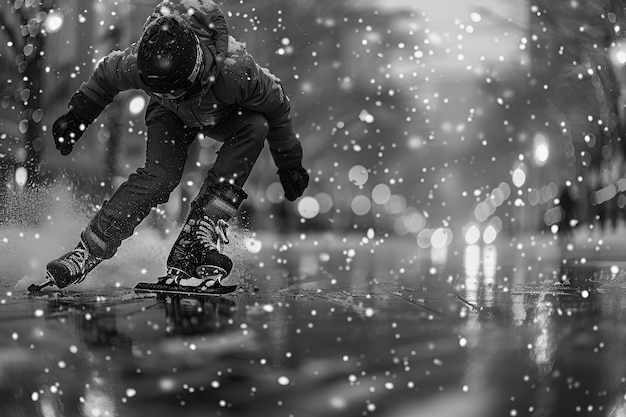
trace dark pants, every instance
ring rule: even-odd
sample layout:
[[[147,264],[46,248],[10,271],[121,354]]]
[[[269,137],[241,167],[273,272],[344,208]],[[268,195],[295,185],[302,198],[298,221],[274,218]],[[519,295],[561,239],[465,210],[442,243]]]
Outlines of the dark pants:
[[[237,109],[215,126],[206,128],[189,128],[174,114],[155,102],[151,102],[146,113],[146,120],[148,135],[145,166],[129,176],[128,180],[122,184],[96,215],[88,228],[104,243],[102,248],[92,249],[95,255],[102,258],[111,258],[123,240],[131,236],[135,228],[150,212],[153,207],[168,201],[170,194],[180,182],[187,157],[188,149],[200,132],[223,143],[212,170],[212,176],[231,182],[242,188],[263,148],[268,131],[268,123],[261,114],[250,112],[244,109]]]

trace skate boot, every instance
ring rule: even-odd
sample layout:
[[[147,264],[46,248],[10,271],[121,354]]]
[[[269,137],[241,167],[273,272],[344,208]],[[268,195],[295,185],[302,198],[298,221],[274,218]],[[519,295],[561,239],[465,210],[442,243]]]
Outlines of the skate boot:
[[[86,275],[104,260],[113,257],[122,240],[106,236],[99,226],[100,222],[98,213],[92,220],[86,229],[82,232],[80,241],[76,247],[71,251],[56,259],[49,262],[46,267],[46,281],[40,284],[33,284],[28,288],[30,292],[37,292],[48,286],[56,285],[59,288],[64,288],[72,284],[79,283],[85,279]]]
[[[83,281],[88,273],[104,260],[91,254],[85,242],[81,240],[75,249],[48,263],[46,267],[47,273],[47,278],[51,281],[59,288],[64,288],[72,284],[79,283]]]
[[[221,284],[222,280],[229,275],[233,266],[232,260],[223,253],[225,245],[229,243],[227,232],[229,226],[228,221],[235,216],[239,207],[247,195],[241,188],[231,184],[217,181],[213,175],[209,174],[197,198],[192,203],[191,212],[179,236],[171,249],[167,262],[168,271],[166,276],[159,278],[159,284],[180,285],[196,282],[195,286],[199,289],[208,288]]]
[[[211,286],[228,276],[233,266],[232,260],[223,253],[224,246],[230,242],[227,234],[228,224],[224,219],[212,220],[206,214],[198,218],[189,217],[180,235],[173,247],[168,258],[168,272],[166,276],[158,279],[160,284],[191,285],[196,278],[202,281],[197,285],[201,287]]]

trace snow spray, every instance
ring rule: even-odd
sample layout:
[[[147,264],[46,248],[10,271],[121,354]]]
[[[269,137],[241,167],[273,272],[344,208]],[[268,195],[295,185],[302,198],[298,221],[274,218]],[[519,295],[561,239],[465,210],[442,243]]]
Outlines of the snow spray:
[[[45,267],[47,263],[74,248],[78,242],[81,234],[99,207],[83,198],[77,197],[72,187],[66,184],[41,185],[30,188],[10,188],[0,203],[3,210],[0,216],[0,287],[24,290],[31,284],[41,282],[45,277]],[[131,288],[139,281],[150,282],[165,274],[167,255],[182,225],[174,223],[171,228],[165,230],[152,227],[147,218],[136,230],[134,235],[124,241],[113,258],[102,263],[78,286],[71,286],[72,290],[89,290],[114,287]],[[236,265],[230,276],[238,275],[242,270],[241,262],[247,253],[242,243],[248,232],[239,225],[233,224],[229,231],[231,244],[227,245],[225,252],[232,257]]]

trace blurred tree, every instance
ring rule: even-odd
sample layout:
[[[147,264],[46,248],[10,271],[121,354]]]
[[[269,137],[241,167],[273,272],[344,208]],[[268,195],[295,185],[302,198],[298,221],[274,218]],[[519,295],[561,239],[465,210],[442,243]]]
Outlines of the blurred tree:
[[[623,44],[623,29],[626,25],[623,2],[619,0],[574,0],[559,2],[544,0],[525,0],[519,4],[530,15],[528,28],[518,28],[522,53],[527,64],[519,70],[495,76],[496,82],[486,86],[486,92],[501,100],[503,115],[509,123],[509,128],[515,135],[508,151],[525,156],[532,172],[540,172],[528,186],[539,188],[553,181],[561,188],[561,194],[572,185],[576,188],[579,222],[593,223],[611,211],[613,216],[619,200],[623,207],[626,199],[620,200],[618,193],[608,193],[600,199],[595,191],[614,184],[624,175],[622,165],[625,142],[624,98],[626,94],[626,51]],[[533,154],[532,139],[537,133],[549,138],[551,150],[550,163],[542,168],[532,165]],[[539,210],[532,213],[536,218],[528,223],[537,226],[543,225],[543,212]],[[483,10],[484,14],[495,18],[493,13]],[[500,18],[507,27],[511,23]]]
[[[43,116],[42,103],[42,82],[46,60],[45,51],[45,44],[46,34],[45,23],[49,13],[54,7],[54,0],[33,1],[15,0],[6,0],[0,12],[0,33],[5,40],[1,43],[0,58],[14,65],[1,65],[7,71],[4,75],[7,83],[3,88],[5,96],[10,101],[14,102],[20,109],[18,127],[23,139],[17,149],[12,149],[15,164],[26,168],[27,175],[26,180],[28,184],[36,183],[39,179],[39,165],[41,161],[41,151],[43,146],[41,124]],[[8,107],[10,102],[5,102],[2,107]]]
[[[623,0],[600,0],[556,2],[537,0],[531,2],[530,11],[531,22],[526,44],[531,55],[531,72],[529,78],[529,86],[533,96],[531,105],[537,118],[552,130],[554,138],[560,138],[560,146],[565,157],[565,168],[569,170],[571,183],[577,183],[579,178],[584,178],[581,201],[582,205],[583,221],[593,222],[595,216],[612,209],[618,200],[618,194],[614,193],[606,198],[595,193],[598,189],[617,182],[624,172],[621,163],[625,149],[623,100],[626,89],[624,82],[624,51],[621,47],[626,20]]]

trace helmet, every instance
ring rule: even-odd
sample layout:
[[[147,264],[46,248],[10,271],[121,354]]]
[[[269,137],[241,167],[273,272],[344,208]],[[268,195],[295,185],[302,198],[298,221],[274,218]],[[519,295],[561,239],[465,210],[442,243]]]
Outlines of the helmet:
[[[138,71],[141,78],[151,92],[170,98],[179,98],[188,92],[199,77],[203,60],[202,51],[199,40],[191,28],[185,26],[172,16],[162,16],[147,26],[139,42],[137,58]]]

